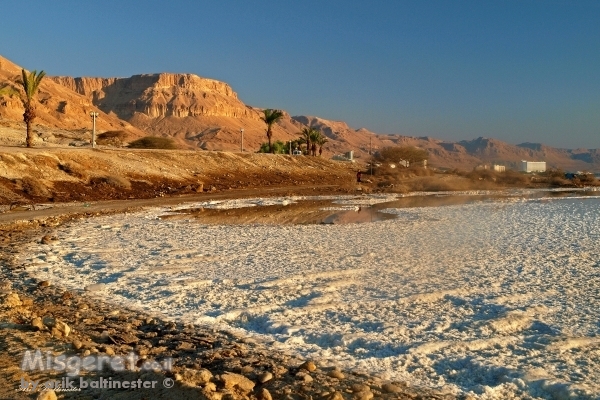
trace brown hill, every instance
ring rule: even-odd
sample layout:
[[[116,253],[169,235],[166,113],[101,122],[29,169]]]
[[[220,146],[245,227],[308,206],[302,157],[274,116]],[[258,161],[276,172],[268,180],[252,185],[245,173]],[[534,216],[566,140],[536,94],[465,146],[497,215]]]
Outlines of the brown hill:
[[[39,101],[36,111],[37,115],[36,121],[38,133],[45,133],[36,139],[36,145],[40,145],[45,141],[61,141],[65,144],[74,141],[89,141],[92,124],[89,111],[99,112],[100,116],[97,121],[97,130],[102,131],[122,130],[127,132],[133,137],[142,137],[145,133],[115,115],[106,113],[96,107],[89,99],[50,79],[43,79],[37,97]],[[3,127],[16,129],[20,127],[23,120],[22,116],[24,109],[18,95],[5,95],[0,97],[0,115]],[[21,77],[21,67],[0,56],[0,87],[9,87],[17,90],[19,85],[15,82]],[[4,139],[6,144],[20,145],[24,137],[24,132],[22,138],[14,135]],[[50,134],[46,131],[50,128]]]
[[[265,140],[265,125],[261,120],[262,110],[244,104],[228,84],[190,74],[177,74],[161,73],[159,74],[136,75],[129,78],[90,78],[52,77],[53,81],[81,94],[106,113],[114,113],[120,118],[151,134],[159,136],[171,136],[185,141],[193,146],[208,150],[240,150],[240,130],[244,129],[245,148],[255,152]],[[284,141],[296,138],[301,127],[287,116],[274,129],[274,139]]]

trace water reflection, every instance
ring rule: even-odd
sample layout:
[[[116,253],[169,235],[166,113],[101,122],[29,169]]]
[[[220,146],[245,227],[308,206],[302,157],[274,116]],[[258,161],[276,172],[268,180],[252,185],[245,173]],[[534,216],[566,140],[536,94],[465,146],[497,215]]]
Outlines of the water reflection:
[[[392,201],[371,205],[348,205],[349,201],[345,201],[343,206],[331,200],[305,200],[285,205],[280,204],[229,209],[201,208],[178,210],[160,218],[167,219],[187,219],[192,218],[206,224],[265,224],[269,225],[280,224],[341,224],[368,223],[387,220],[396,218],[395,214],[383,213],[382,210],[392,208],[433,207],[461,205],[476,202],[486,202],[512,198],[531,199],[563,198],[577,196],[598,196],[598,192],[566,191],[555,192],[540,191],[527,193],[506,193],[487,195],[430,195],[403,197]]]

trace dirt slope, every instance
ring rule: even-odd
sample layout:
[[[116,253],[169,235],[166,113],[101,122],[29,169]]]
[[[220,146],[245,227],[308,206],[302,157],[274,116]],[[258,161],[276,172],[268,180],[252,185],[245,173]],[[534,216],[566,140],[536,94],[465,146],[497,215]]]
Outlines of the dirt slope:
[[[145,150],[70,148],[27,149],[26,148],[0,148],[0,204],[25,204],[33,202],[110,199],[147,198],[166,195],[209,192],[246,188],[268,188],[272,186],[289,186],[334,185],[333,190],[354,191],[355,165],[314,157],[242,153],[153,150]]]

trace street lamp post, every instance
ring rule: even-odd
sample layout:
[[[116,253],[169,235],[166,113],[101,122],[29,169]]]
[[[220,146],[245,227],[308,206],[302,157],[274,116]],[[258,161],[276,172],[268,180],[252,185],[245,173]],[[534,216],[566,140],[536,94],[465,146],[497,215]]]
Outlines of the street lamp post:
[[[92,117],[93,122],[92,141],[92,147],[95,148],[96,146],[96,140],[95,142],[96,136],[96,118],[100,115],[96,112],[92,112],[94,111],[90,112],[90,116]]]
[[[241,144],[240,151],[243,152],[244,152],[243,144],[244,140],[244,129],[242,129],[244,128],[240,129],[241,135]]]
[[[372,177],[373,173],[373,164],[372,147],[372,136],[369,136],[370,140],[369,155],[371,156],[370,165],[370,174]]]

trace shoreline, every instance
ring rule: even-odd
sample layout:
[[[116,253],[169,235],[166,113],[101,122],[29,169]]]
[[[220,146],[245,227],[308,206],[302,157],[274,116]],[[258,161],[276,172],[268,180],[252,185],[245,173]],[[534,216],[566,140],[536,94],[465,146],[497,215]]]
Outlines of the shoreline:
[[[11,215],[13,223],[2,221],[2,279],[5,289],[2,295],[2,336],[7,342],[13,340],[30,345],[20,349],[22,353],[36,345],[51,346],[53,350],[74,355],[125,355],[129,352],[144,353],[148,356],[171,356],[174,360],[172,371],[152,375],[159,382],[171,377],[176,383],[174,388],[150,392],[153,398],[197,397],[212,399],[231,398],[235,399],[306,398],[343,399],[395,398],[454,399],[454,395],[441,393],[433,389],[410,387],[402,382],[386,382],[374,376],[359,375],[330,368],[320,367],[318,360],[305,360],[269,349],[249,338],[237,337],[230,333],[164,321],[126,308],[99,301],[88,293],[72,293],[29,276],[24,266],[14,264],[14,255],[20,247],[34,241],[42,240],[51,245],[53,232],[56,227],[75,219],[135,211],[148,206],[182,203],[192,201],[190,197],[182,197],[132,201],[108,202],[91,206],[83,212],[69,206],[37,211],[16,212]],[[13,372],[0,374],[4,384],[0,396],[15,395],[13,389],[19,386],[20,364],[19,353],[4,356],[3,363]],[[138,394],[144,398],[143,392],[120,391],[115,392],[95,388],[91,393],[96,398],[136,398]],[[36,317],[43,318],[50,315],[66,324],[72,332],[66,337],[50,323],[37,326]],[[274,188],[268,195],[311,192],[315,195],[315,188]],[[211,195],[211,198],[241,198],[252,196],[254,191],[239,191],[237,197],[230,192]],[[38,374],[25,374],[33,379],[57,379],[58,374],[45,372]],[[70,398],[73,393],[57,391],[57,394]],[[128,371],[127,376],[139,376],[145,373]],[[21,392],[19,398],[30,398],[26,392]],[[207,200],[207,195],[191,196]],[[91,374],[96,379],[106,374]],[[23,221],[25,215],[36,219]]]

